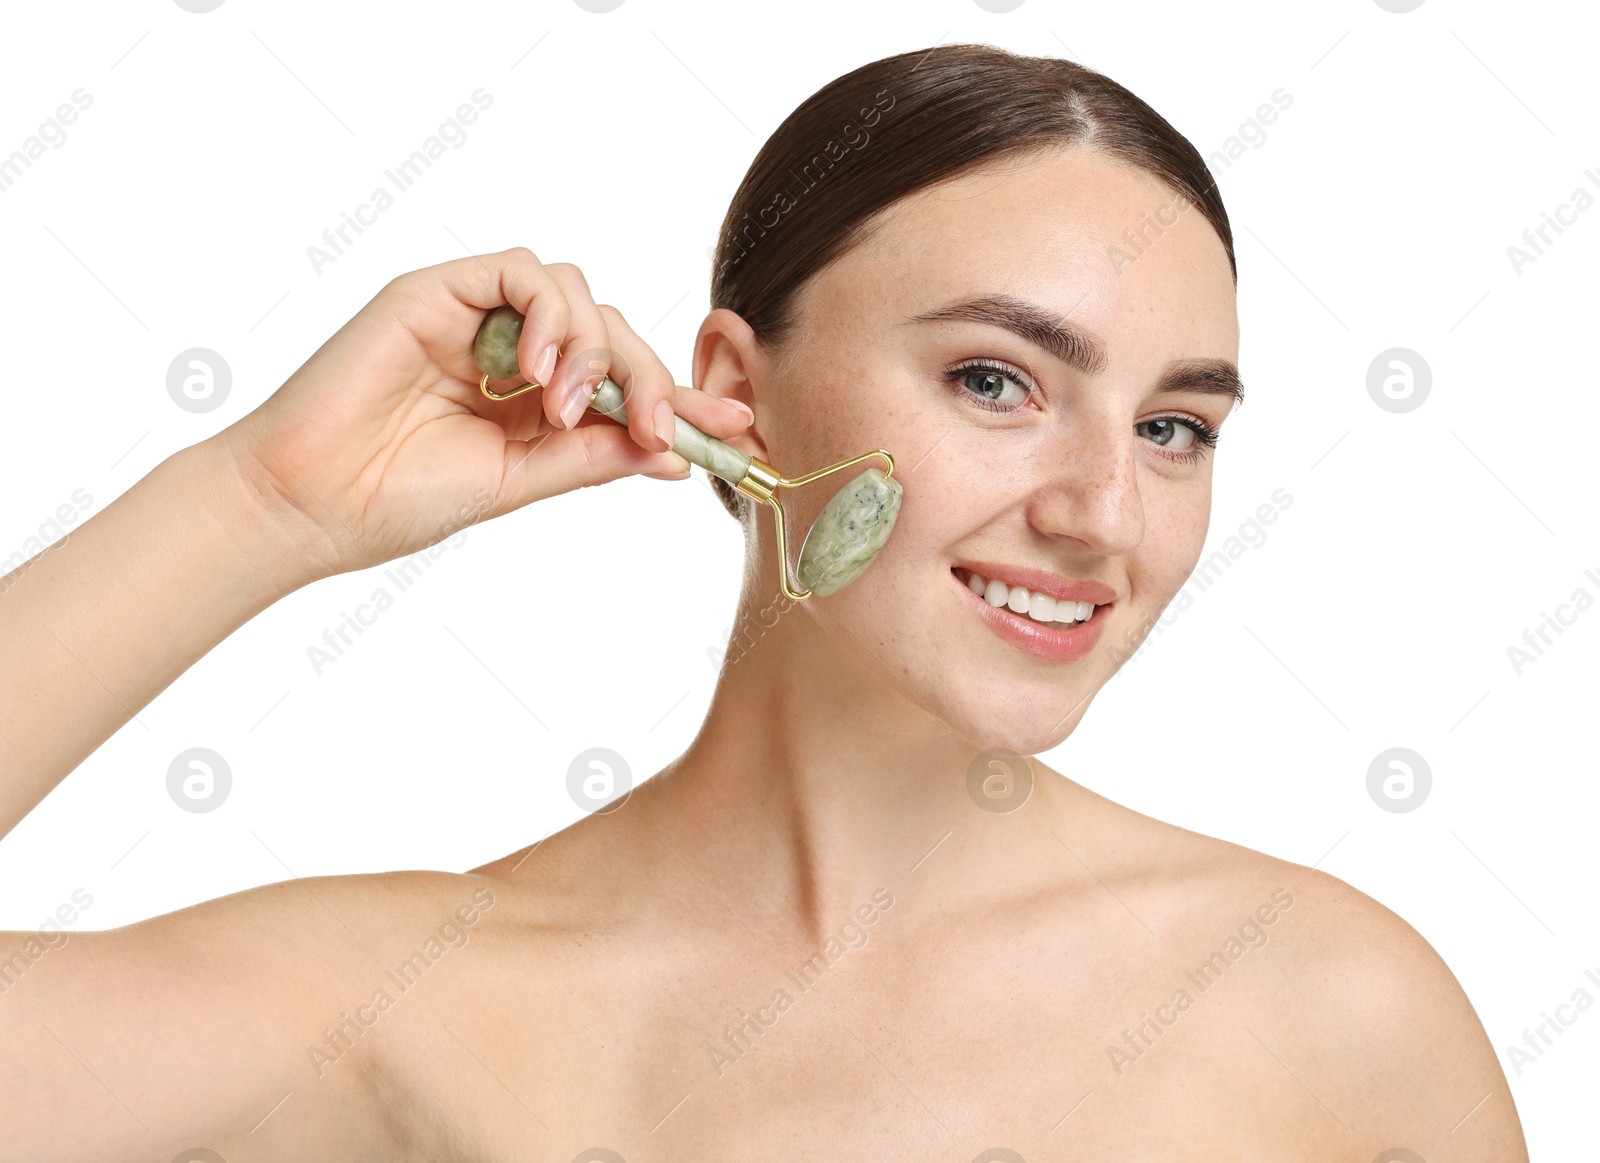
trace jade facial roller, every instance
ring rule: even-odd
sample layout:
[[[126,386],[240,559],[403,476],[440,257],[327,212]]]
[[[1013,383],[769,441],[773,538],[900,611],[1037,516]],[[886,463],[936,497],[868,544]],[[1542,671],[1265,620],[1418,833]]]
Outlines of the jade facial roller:
[[[793,479],[784,478],[773,466],[740,452],[677,415],[672,450],[772,509],[780,564],[780,583],[785,596],[794,601],[833,594],[853,582],[868,566],[891,534],[904,489],[892,476],[894,461],[886,450],[876,449]],[[843,486],[822,509],[803,540],[798,573],[801,591],[790,585],[783,510],[775,494],[777,488],[800,486],[875,456],[883,458],[888,470],[868,467]],[[476,336],[473,356],[482,376],[479,389],[491,400],[506,400],[542,385],[530,383],[502,394],[489,390],[488,379],[510,379],[520,374],[516,348],[525,317],[508,304],[489,311]],[[591,396],[589,407],[627,426],[623,389],[607,376]]]

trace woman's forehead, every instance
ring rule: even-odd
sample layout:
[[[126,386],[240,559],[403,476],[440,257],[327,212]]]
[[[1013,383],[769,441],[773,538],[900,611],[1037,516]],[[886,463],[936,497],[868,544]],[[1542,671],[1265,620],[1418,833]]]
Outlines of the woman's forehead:
[[[985,169],[919,192],[880,212],[851,248],[811,280],[797,304],[821,333],[837,335],[841,328],[873,331],[971,299],[1000,294],[1027,300],[1100,332],[1182,330],[1190,354],[1232,358],[1238,346],[1235,289],[1226,251],[1213,229],[1192,204],[1153,176],[1099,155],[1057,152],[1052,156]]]

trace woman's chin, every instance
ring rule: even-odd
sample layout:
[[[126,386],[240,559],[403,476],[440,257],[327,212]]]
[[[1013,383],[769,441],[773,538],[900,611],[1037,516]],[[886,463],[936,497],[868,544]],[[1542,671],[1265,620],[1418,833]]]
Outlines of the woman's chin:
[[[1008,703],[1005,694],[997,690],[994,697],[943,706],[928,704],[951,730],[970,743],[975,751],[1017,755],[1035,755],[1060,745],[1076,727],[1092,699],[1092,695],[1073,695],[1070,701],[1037,697]]]

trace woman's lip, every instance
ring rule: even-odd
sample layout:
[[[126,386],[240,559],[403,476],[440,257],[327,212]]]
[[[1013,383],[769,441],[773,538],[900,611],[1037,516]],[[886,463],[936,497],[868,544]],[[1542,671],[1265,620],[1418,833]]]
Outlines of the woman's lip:
[[[1097,605],[1113,603],[1116,599],[1116,592],[1109,586],[1101,582],[1089,580],[1081,581],[1067,579],[1055,573],[1020,565],[1006,565],[977,561],[962,560],[951,562],[954,567],[982,577],[986,581],[997,577],[1011,586],[1022,586],[1034,593],[1045,593],[1058,600],[1087,601]]]
[[[949,576],[960,590],[973,613],[1010,644],[1032,655],[1052,661],[1075,661],[1087,655],[1099,639],[1112,604],[1097,605],[1088,620],[1070,627],[1054,624],[1041,623],[1003,607],[993,607],[951,571]]]

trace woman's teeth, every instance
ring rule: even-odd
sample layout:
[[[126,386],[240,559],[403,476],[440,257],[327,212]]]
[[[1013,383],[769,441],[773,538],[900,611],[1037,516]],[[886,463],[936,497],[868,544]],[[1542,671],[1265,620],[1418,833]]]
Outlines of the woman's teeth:
[[[1039,622],[1069,625],[1088,620],[1092,615],[1096,605],[1091,602],[1058,601],[1049,595],[1032,593],[1022,586],[1010,586],[998,579],[985,579],[980,575],[964,570],[968,587],[994,607],[1004,606],[1016,613],[1025,615]]]

